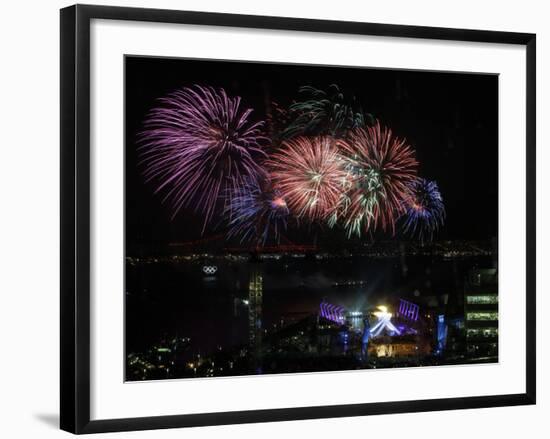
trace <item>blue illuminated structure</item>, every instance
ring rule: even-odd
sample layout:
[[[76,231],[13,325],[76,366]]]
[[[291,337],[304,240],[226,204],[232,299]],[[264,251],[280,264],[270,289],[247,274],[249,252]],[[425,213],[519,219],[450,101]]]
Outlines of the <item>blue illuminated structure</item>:
[[[368,317],[363,318],[363,323],[364,327],[362,336],[361,341],[361,357],[362,361],[367,361],[368,357],[368,347],[370,336],[370,328],[371,330],[370,323]]]
[[[322,317],[328,320],[338,324],[344,324],[345,320],[345,313],[346,311],[344,307],[336,305],[331,304],[327,302],[323,301],[320,305],[319,314]]]
[[[389,313],[386,306],[378,306],[376,311],[372,314],[377,317],[376,323],[372,326],[368,325],[368,329],[363,331],[363,335],[369,337],[376,337],[382,334],[384,330],[391,335],[400,335],[401,331],[391,322],[392,313]],[[320,303],[319,315],[322,317],[330,321],[343,326],[346,322],[346,310],[343,306],[335,305],[324,301]],[[360,314],[354,312],[348,314],[355,317]]]
[[[437,353],[440,354],[443,352],[446,346],[448,328],[445,320],[445,316],[442,314],[438,315],[437,324]]]
[[[397,312],[398,317],[413,321],[417,321],[419,316],[419,306],[411,302],[407,301],[401,298],[398,309],[398,314]]]

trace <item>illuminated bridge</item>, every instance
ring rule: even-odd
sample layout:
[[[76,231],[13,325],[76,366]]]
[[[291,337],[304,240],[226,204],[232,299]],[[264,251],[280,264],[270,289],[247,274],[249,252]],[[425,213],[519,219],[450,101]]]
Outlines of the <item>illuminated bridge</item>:
[[[276,245],[259,246],[253,245],[240,245],[242,246],[228,245],[225,234],[220,234],[191,241],[169,243],[170,247],[178,248],[179,251],[192,252],[201,252],[214,249],[230,253],[301,253],[314,252],[319,250],[318,246],[307,244],[296,244],[284,237],[281,238],[281,243]]]

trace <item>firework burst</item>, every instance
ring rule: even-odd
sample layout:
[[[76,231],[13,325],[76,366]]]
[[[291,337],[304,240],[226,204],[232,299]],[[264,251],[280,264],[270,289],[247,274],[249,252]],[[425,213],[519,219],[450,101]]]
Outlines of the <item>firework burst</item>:
[[[174,217],[182,207],[190,207],[204,215],[204,227],[211,218],[221,195],[235,193],[244,186],[248,179],[257,176],[262,172],[257,160],[265,155],[261,147],[267,139],[261,134],[262,122],[255,123],[250,120],[252,110],[241,107],[241,97],[229,97],[224,90],[195,85],[178,90],[159,100],[160,105],[149,112],[145,120],[144,129],[140,136],[140,152],[146,180],[155,183],[157,192],[164,192],[164,201],[171,203]]]
[[[360,236],[365,231],[372,231],[377,228],[394,233],[396,220],[406,211],[404,204],[412,195],[411,184],[416,181],[418,164],[413,150],[405,140],[395,137],[390,129],[382,126],[377,122],[370,128],[353,130],[346,142],[340,142],[340,147],[346,162],[345,167],[348,173],[346,192],[340,201],[339,206],[328,221],[331,226],[341,219],[349,237],[355,235]]]
[[[231,203],[226,208],[226,214],[229,218],[229,237],[235,236],[240,238],[241,243],[246,242],[252,242],[259,246],[263,245],[271,238],[278,242],[282,231],[286,230],[289,211],[286,202],[277,189],[275,189],[268,178],[257,179],[249,178],[245,186],[238,189],[231,199]]]
[[[283,142],[280,149],[274,153],[267,163],[268,168],[271,174],[275,187],[279,190],[286,201],[291,212],[299,218],[305,218],[311,221],[326,219],[337,206],[344,190],[347,173],[344,167],[345,163],[339,153],[338,141],[328,136],[320,136],[316,137],[299,137]]]
[[[443,200],[436,181],[429,181],[419,177],[412,185],[412,189],[413,195],[407,204],[407,210],[404,218],[403,227],[403,231],[413,236],[417,236],[422,242],[433,238],[433,234],[443,225],[445,217],[445,210]]]
[[[299,89],[303,99],[292,104],[289,108],[287,117],[291,120],[282,134],[282,138],[290,138],[300,135],[315,135],[326,134],[336,137],[342,137],[350,130],[360,127],[366,127],[372,120],[372,116],[363,112],[359,104],[354,97],[347,98],[336,84],[331,84],[326,91],[310,86],[304,86]]]

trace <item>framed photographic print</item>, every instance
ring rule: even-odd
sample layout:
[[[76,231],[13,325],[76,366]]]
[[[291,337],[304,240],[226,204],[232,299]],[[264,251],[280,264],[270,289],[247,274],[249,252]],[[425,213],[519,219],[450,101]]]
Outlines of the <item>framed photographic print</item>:
[[[535,38],[533,34],[79,5],[61,10],[61,429],[84,433],[535,404]]]

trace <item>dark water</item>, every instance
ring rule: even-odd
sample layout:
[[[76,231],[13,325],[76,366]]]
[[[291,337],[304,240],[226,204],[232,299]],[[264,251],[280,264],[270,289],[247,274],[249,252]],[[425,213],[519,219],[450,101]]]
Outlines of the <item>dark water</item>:
[[[319,259],[314,256],[304,256],[299,258],[285,257],[277,260],[251,261],[206,258],[190,261],[126,264],[126,333],[127,353],[143,351],[164,336],[191,337],[193,351],[207,353],[219,347],[225,348],[247,343],[247,317],[239,299],[247,300],[249,283],[252,273],[261,273],[263,282],[262,327],[269,329],[283,319],[288,322],[316,312],[323,299],[352,310],[382,304],[393,304],[400,298],[423,300],[430,296],[449,295],[449,302],[461,306],[464,277],[468,269],[476,267],[491,267],[491,262],[482,258],[447,260],[440,258],[423,257],[378,259],[361,257]],[[217,266],[215,276],[206,276],[202,269],[204,265]]]

